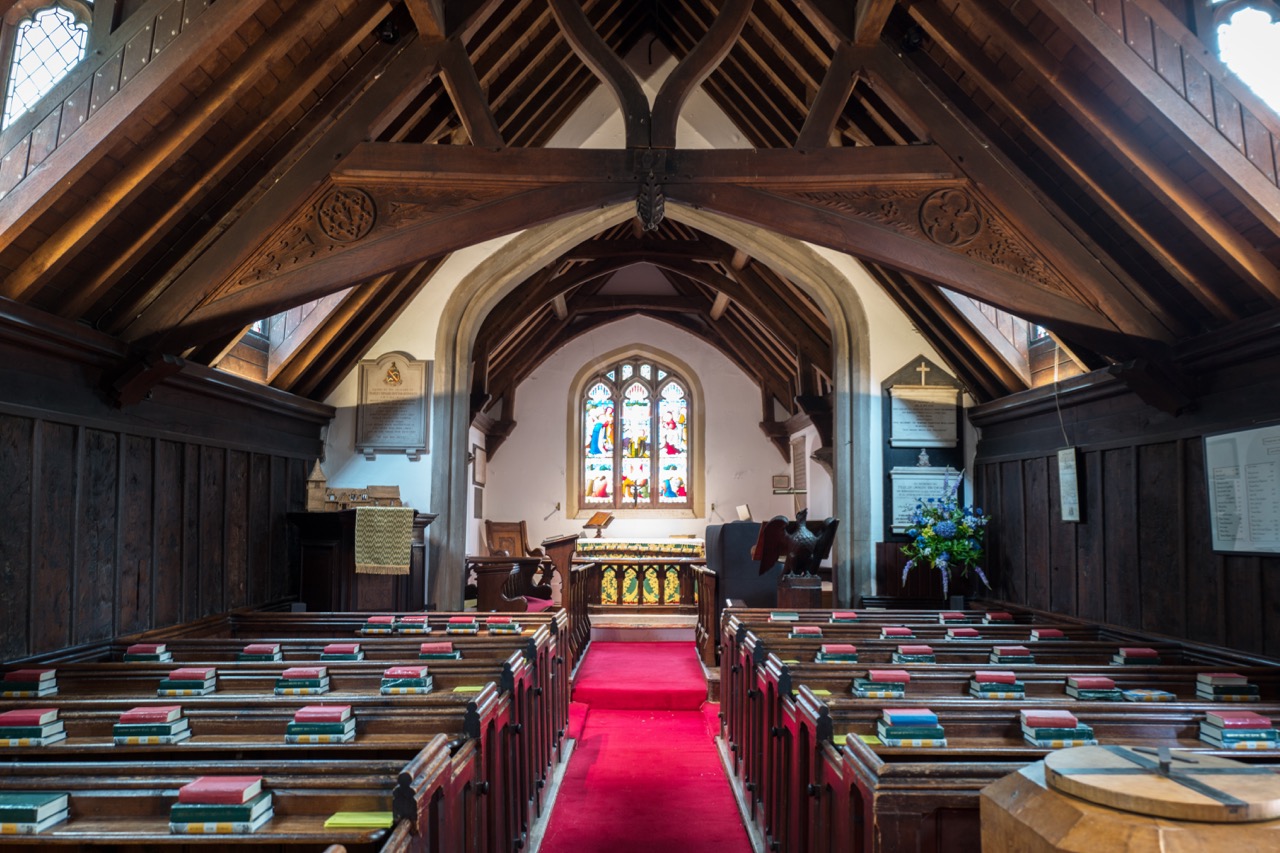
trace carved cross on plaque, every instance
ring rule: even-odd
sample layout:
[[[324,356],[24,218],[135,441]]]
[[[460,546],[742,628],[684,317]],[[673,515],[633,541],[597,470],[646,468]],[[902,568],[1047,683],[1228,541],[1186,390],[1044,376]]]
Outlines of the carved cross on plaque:
[[[931,369],[923,360],[919,366],[914,371],[921,374],[921,386],[925,386],[927,384],[926,379],[927,372],[931,372]]]

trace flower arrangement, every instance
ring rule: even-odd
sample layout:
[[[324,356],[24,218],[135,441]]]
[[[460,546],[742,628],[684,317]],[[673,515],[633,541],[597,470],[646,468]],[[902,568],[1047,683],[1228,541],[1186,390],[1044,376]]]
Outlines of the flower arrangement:
[[[978,562],[982,553],[982,538],[989,520],[980,507],[961,507],[956,498],[961,479],[958,474],[954,484],[944,477],[943,492],[940,498],[929,497],[917,503],[911,518],[912,527],[906,531],[913,540],[902,547],[902,551],[909,559],[904,567],[902,579],[905,584],[909,572],[918,564],[931,565],[940,571],[944,598],[948,595],[951,570],[957,569],[964,576],[971,566],[984,584],[990,589],[990,583]]]

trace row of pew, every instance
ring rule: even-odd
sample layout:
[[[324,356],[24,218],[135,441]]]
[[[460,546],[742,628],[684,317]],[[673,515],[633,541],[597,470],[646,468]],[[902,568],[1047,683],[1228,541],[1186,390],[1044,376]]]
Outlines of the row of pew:
[[[720,636],[722,733],[728,746],[733,780],[769,850],[793,853],[852,851],[951,853],[980,850],[979,792],[990,783],[1043,758],[1049,750],[1028,745],[1021,734],[1020,711],[1025,708],[1067,709],[1093,728],[1099,743],[1187,749],[1280,766],[1280,751],[1221,752],[1198,739],[1198,724],[1220,704],[1195,697],[1198,672],[1230,670],[1259,686],[1260,702],[1237,706],[1280,720],[1280,669],[1278,662],[1224,649],[1160,639],[1031,611],[1014,612],[1011,624],[982,624],[982,611],[965,612],[979,639],[949,639],[936,611],[859,611],[852,622],[832,622],[832,611],[799,611],[797,621],[773,621],[769,610],[730,608],[723,613]],[[946,731],[946,747],[887,747],[875,738],[877,719],[884,708],[931,708]],[[1175,694],[1176,701],[1159,703],[1078,701],[1064,693],[1065,679],[1072,675],[1105,675],[1121,689],[1156,689]],[[975,670],[1013,670],[1025,685],[1025,700],[981,699],[969,695],[969,681]],[[905,669],[911,677],[903,698],[875,699],[854,697],[852,680],[866,676],[869,668]],[[892,664],[893,651],[903,642],[931,645],[937,663]],[[1129,645],[1156,648],[1160,663],[1111,665],[1112,654]],[[1033,652],[1034,664],[989,663],[992,648],[998,645],[1024,645]],[[858,662],[816,662],[824,642],[856,645]],[[1031,641],[1030,630],[1043,627],[1061,629],[1065,639]],[[885,626],[910,626],[914,639],[880,639]],[[796,625],[821,626],[822,637],[792,637]]]
[[[429,634],[365,635],[366,614],[237,611],[19,664],[56,668],[56,696],[0,699],[0,709],[57,707],[67,739],[40,747],[7,747],[0,768],[0,792],[40,790],[70,793],[70,819],[33,836],[6,836],[6,844],[62,844],[85,850],[186,849],[196,837],[170,834],[167,815],[179,787],[202,775],[260,775],[273,795],[274,817],[254,834],[200,838],[199,849],[272,850],[425,851],[504,853],[524,848],[531,825],[544,810],[544,789],[564,756],[571,669],[564,610],[519,615],[520,634],[488,634],[480,614],[480,634],[445,636],[450,613],[429,614]],[[113,746],[112,727],[122,712],[138,706],[181,704],[193,737],[171,745]],[[285,743],[284,732],[295,710],[309,704],[350,705],[356,720],[356,738],[348,743],[309,745]],[[159,697],[156,686],[172,669],[190,666],[217,667],[217,690],[207,696]],[[323,664],[330,675],[329,691],[321,695],[275,695],[274,684],[287,667]],[[427,664],[433,683],[432,692],[414,695],[381,695],[382,673],[389,665]],[[337,812],[392,812],[390,829],[325,829],[325,819]],[[172,662],[123,661],[124,649],[137,642],[165,643]],[[279,643],[283,661],[240,662],[237,655],[248,643]],[[359,641],[364,661],[320,661],[324,645]],[[418,660],[421,642],[450,640],[461,659]]]

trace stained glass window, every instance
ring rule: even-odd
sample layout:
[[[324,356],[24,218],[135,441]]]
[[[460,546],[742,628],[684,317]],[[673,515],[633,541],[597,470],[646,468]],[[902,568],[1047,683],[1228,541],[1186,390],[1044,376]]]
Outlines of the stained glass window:
[[[581,404],[582,418],[582,507],[591,508],[645,509],[691,506],[690,425],[690,401],[686,383],[668,369],[640,358],[609,365],[588,382]]]
[[[88,39],[88,25],[71,10],[60,5],[48,5],[17,24],[12,60],[9,71],[2,127],[6,127],[15,119],[28,111],[66,76],[68,72],[84,58]]]

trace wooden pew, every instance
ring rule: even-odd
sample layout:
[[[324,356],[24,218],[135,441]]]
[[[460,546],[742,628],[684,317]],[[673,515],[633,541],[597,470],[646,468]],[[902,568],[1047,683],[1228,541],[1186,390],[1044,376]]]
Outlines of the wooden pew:
[[[952,656],[962,663],[894,666],[912,672],[912,684],[903,700],[861,700],[848,695],[853,676],[865,674],[867,661],[883,666],[897,643],[845,625],[824,624],[825,613],[811,613],[809,623],[823,625],[823,639],[787,638],[791,626],[745,620],[726,613],[737,623],[723,632],[733,656],[722,654],[725,730],[749,807],[774,850],[935,849],[974,849],[965,845],[977,837],[977,791],[988,782],[1043,756],[1044,752],[1024,745],[1017,721],[1018,710],[1030,704],[1073,708],[1084,722],[1094,722],[1098,738],[1123,737],[1211,750],[1196,738],[1196,725],[1213,702],[1153,704],[1077,702],[1061,692],[1067,674],[1107,674],[1126,686],[1160,687],[1193,698],[1195,674],[1209,667],[1238,669],[1261,685],[1266,703],[1249,706],[1280,717],[1279,671],[1252,656],[1190,644],[1157,644],[1123,631],[1113,640],[1103,626],[1063,628],[1087,640],[1025,642],[1043,663],[1013,666],[990,664],[986,659],[993,641],[984,640],[966,654],[959,651],[969,641],[934,639],[940,661]],[[889,704],[908,706],[926,704],[942,716],[958,725],[955,736],[966,750],[952,746],[940,751],[870,748],[855,737],[842,747],[831,742],[832,734],[870,734],[881,708]],[[987,701],[967,696],[968,679],[975,669],[1014,669],[1027,684],[1027,701]],[[1163,660],[1188,661],[1182,665],[1110,666],[1110,655],[1120,644],[1161,646]],[[821,642],[853,641],[859,648],[859,664],[812,664]],[[969,754],[994,718],[1004,721],[987,753]],[[831,726],[840,719],[849,726],[843,732]],[[1250,752],[1251,761],[1274,760]],[[812,690],[831,691],[819,698]]]
[[[38,701],[66,707],[69,721],[80,711],[90,714],[95,701],[104,709],[96,724],[103,733],[120,710],[133,705],[182,702],[197,733],[217,720],[221,703],[247,714],[251,702],[271,734],[226,731],[173,746],[174,751],[252,750],[265,757],[295,755],[308,748],[283,744],[283,728],[295,707],[315,701],[353,704],[361,734],[355,744],[327,745],[319,748],[376,755],[379,749],[405,750],[420,745],[434,733],[447,734],[455,753],[474,752],[474,789],[484,791],[470,809],[484,829],[474,850],[509,850],[521,847],[533,818],[542,808],[540,791],[551,768],[553,734],[567,727],[568,672],[562,657],[550,653],[563,618],[521,619],[532,631],[521,636],[450,637],[466,656],[461,661],[428,661],[438,689],[490,681],[496,713],[480,716],[470,730],[456,723],[431,731],[418,719],[412,737],[399,731],[417,710],[449,700],[440,692],[423,696],[381,697],[377,691],[383,667],[392,662],[416,662],[419,642],[442,638],[443,630],[430,635],[360,637],[368,659],[364,662],[326,662],[333,685],[330,693],[317,697],[275,697],[271,693],[277,674],[288,665],[317,661],[320,648],[331,640],[350,640],[368,616],[269,613],[248,615],[243,612],[159,632],[176,636],[162,638],[176,654],[174,663],[58,663],[61,696]],[[205,662],[219,667],[219,692],[207,697],[162,700],[154,695],[160,677],[180,664]],[[249,641],[280,641],[287,657],[284,663],[240,663],[229,659]],[[113,698],[76,698],[81,686],[124,693]],[[556,730],[551,712],[557,696],[563,696],[563,724]],[[139,637],[129,637],[106,649],[102,656],[117,654]],[[106,747],[104,737],[97,747],[101,757],[116,757],[126,749]],[[249,633],[248,626],[275,629],[271,637]],[[458,808],[452,800],[431,806],[437,810]],[[61,743],[38,753],[51,758]],[[288,634],[295,627],[305,636],[301,642]],[[75,722],[67,728],[76,738],[81,723]],[[465,771],[454,770],[449,775],[465,779]],[[563,674],[552,681],[554,666]]]
[[[232,775],[263,775],[265,788],[273,792],[274,818],[253,835],[202,837],[171,834],[168,829],[168,808],[176,800],[177,788],[210,771],[206,758],[189,756],[168,760],[152,760],[74,761],[52,765],[34,760],[0,763],[0,790],[64,790],[71,795],[69,820],[36,836],[7,836],[6,844],[63,844],[82,850],[187,849],[194,844],[209,850],[209,843],[241,850],[315,849],[322,844],[338,843],[350,851],[382,851],[477,850],[475,830],[462,824],[463,808],[450,813],[439,807],[448,800],[476,799],[475,791],[448,790],[465,778],[457,772],[475,764],[474,752],[452,752],[443,734],[432,740],[407,762],[388,758],[349,760],[330,758],[299,760],[240,759],[230,755],[218,760],[217,772]],[[394,822],[392,829],[348,830],[323,828],[324,819],[336,811],[393,811]]]

